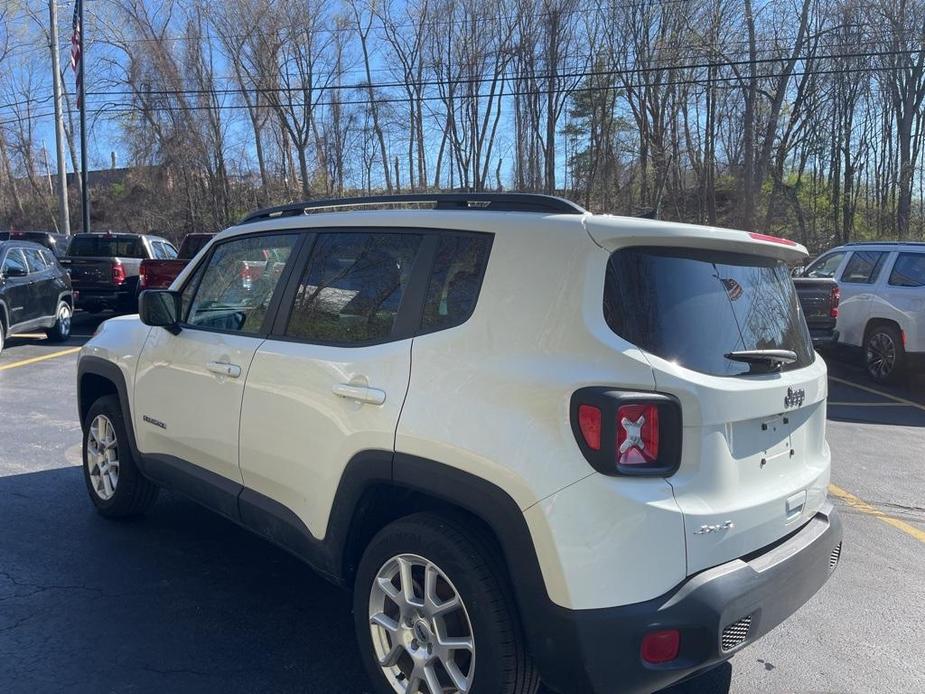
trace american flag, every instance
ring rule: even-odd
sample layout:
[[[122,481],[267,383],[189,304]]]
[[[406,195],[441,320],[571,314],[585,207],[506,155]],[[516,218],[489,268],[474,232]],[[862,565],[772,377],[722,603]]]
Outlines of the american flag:
[[[80,19],[80,13],[82,0],[76,0],[75,2],[72,26],[73,30],[71,40],[71,66],[75,73],[76,77],[77,105],[78,110],[82,108],[82,87],[80,65],[82,58],[82,29]]]
[[[731,301],[737,301],[743,294],[743,288],[735,279],[729,278],[722,278],[721,280]]]

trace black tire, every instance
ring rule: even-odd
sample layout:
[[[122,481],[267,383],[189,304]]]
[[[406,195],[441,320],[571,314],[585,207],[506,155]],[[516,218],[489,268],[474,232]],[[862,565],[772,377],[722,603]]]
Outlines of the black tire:
[[[878,383],[895,383],[902,375],[906,366],[906,355],[900,331],[894,324],[876,324],[869,329],[866,335],[864,349],[866,369],[870,377]]]
[[[359,564],[354,589],[353,607],[356,632],[363,662],[377,692],[395,694],[378,662],[370,626],[370,595],[376,575],[395,557],[402,555],[416,555],[436,565],[450,581],[464,604],[469,619],[476,654],[471,672],[463,673],[471,677],[470,694],[533,694],[539,687],[539,676],[526,649],[513,597],[498,554],[487,539],[469,529],[464,522],[424,513],[418,513],[396,521],[382,529],[369,543]]]
[[[50,328],[45,330],[48,340],[54,342],[65,342],[70,336],[73,313],[71,305],[64,301],[60,301],[56,310],[56,323]]]
[[[158,496],[158,487],[141,475],[134,458],[125,427],[118,398],[112,394],[100,398],[90,407],[84,423],[82,452],[84,479],[91,500],[100,514],[110,518],[124,518],[140,515],[149,509]],[[91,426],[99,416],[105,417],[112,426],[115,436],[115,454],[118,460],[118,479],[110,498],[106,498],[98,491],[91,470],[97,467],[89,458],[88,449],[91,433]]]

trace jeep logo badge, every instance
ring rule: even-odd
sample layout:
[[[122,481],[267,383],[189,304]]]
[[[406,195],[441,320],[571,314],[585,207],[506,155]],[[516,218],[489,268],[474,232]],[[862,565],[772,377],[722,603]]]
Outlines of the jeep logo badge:
[[[784,404],[785,408],[790,408],[799,407],[803,405],[805,398],[805,393],[804,389],[794,389],[788,387],[787,393],[784,400]]]

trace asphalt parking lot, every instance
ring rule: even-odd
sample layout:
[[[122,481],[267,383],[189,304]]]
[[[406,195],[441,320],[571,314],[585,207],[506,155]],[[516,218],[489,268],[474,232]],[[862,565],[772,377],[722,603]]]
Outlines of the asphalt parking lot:
[[[37,337],[10,337],[0,363],[0,692],[363,692],[369,689],[356,654],[348,595],[328,585],[289,555],[177,495],[163,494],[148,517],[118,524],[99,518],[87,500],[80,469],[80,431],[75,404],[76,349],[95,328],[95,322],[77,316],[71,343],[54,346]],[[844,515],[845,537],[841,566],[825,588],[784,625],[746,649],[706,681],[675,688],[687,692],[922,692],[925,686],[925,496],[925,378],[909,379],[900,387],[885,389],[867,382],[864,372],[840,356],[830,359],[829,441],[833,452],[832,497]]]

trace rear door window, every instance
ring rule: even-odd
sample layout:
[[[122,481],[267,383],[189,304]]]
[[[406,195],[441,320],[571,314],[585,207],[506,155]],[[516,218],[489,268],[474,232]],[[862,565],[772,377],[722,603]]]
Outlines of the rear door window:
[[[440,236],[434,264],[426,293],[421,326],[422,332],[431,332],[456,326],[465,322],[474,310],[479,293],[491,245],[491,236],[484,234],[457,234],[445,233]]]
[[[925,286],[925,253],[900,253],[895,262],[889,278],[889,284],[893,286],[910,287],[920,287]]]
[[[25,259],[20,249],[14,248],[8,251],[0,268],[0,274],[7,275],[11,270],[25,274],[28,271]]]
[[[603,303],[606,322],[615,333],[645,351],[699,372],[722,376],[749,374],[750,365],[726,358],[725,354],[738,351],[781,349],[795,352],[798,360],[783,369],[801,368],[812,363],[814,358],[810,337],[787,266],[783,261],[754,255],[711,251],[636,247],[616,251],[608,263]]]
[[[39,250],[35,248],[22,248],[23,252],[26,258],[30,273],[36,273],[44,271],[47,267],[47,265]]]
[[[108,257],[145,258],[146,254],[142,243],[139,237],[111,236],[100,234],[102,235],[83,235],[75,236],[71,242],[68,253],[72,257]]]
[[[870,284],[875,283],[887,254],[881,251],[855,251],[846,265],[841,277],[841,282],[863,284]]]
[[[350,346],[390,341],[423,235],[411,233],[334,232],[319,234],[300,281],[284,335],[312,343]]]

